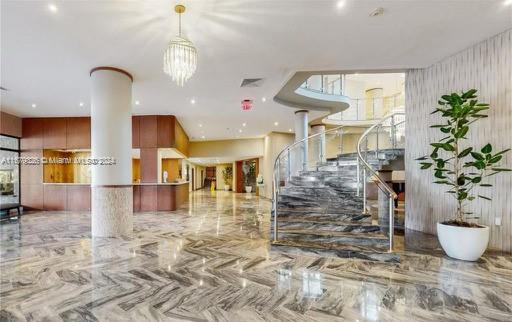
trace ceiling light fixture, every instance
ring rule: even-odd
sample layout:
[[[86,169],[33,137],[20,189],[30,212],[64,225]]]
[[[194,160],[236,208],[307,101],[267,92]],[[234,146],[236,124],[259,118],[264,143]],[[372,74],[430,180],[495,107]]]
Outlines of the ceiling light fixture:
[[[288,131],[291,132],[292,132],[292,131],[291,127]]]
[[[195,104],[196,102],[196,101],[193,97],[190,101],[191,104]]]
[[[246,123],[245,122],[241,124],[243,125],[241,126],[246,127]]]
[[[339,9],[343,8],[345,6],[346,2],[345,0],[339,0],[338,2],[337,0],[336,7]]]
[[[31,106],[32,108],[36,108],[38,106],[36,104],[32,104]]]
[[[503,4],[506,6],[511,5],[512,5],[512,0],[504,0]]]
[[[240,132],[238,133],[242,133],[242,130],[241,129],[237,130]]]
[[[48,8],[51,12],[56,13],[58,11],[58,7],[54,4],[48,4]]]
[[[261,101],[262,99],[262,102],[266,102],[266,97],[262,97]]]
[[[140,101],[136,100],[135,103],[135,105],[140,105]]]
[[[200,124],[199,123],[199,127],[202,127],[204,125]]]
[[[275,123],[274,121],[274,125],[277,126],[280,124],[276,121]]]
[[[197,51],[193,43],[182,36],[181,29],[181,14],[185,12],[185,6],[179,4],[175,6],[175,12],[178,13],[179,19],[179,35],[170,41],[164,55],[164,65],[163,69],[165,73],[169,75],[179,86],[183,86],[186,81],[195,73],[197,66]]]
[[[202,139],[206,139],[205,138],[204,134],[203,136],[201,136]]]
[[[84,105],[83,101],[82,103],[81,101],[79,104],[80,107],[83,107]]]

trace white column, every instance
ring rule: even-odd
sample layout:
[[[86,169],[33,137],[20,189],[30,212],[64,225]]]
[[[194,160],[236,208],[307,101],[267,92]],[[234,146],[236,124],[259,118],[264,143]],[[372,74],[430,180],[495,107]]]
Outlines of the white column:
[[[291,154],[292,160],[292,173],[295,174],[302,170],[307,170],[308,152],[308,143],[306,139],[302,144],[298,144]],[[300,110],[295,112],[295,142],[300,141],[308,137],[308,110]]]
[[[107,165],[102,164],[92,165],[91,205],[92,213],[92,237],[116,237],[130,235],[133,230],[133,198],[131,153],[132,149],[132,130],[131,113],[132,91],[132,76],[125,71],[109,67],[99,67],[91,70],[91,155],[93,159],[112,158],[116,163]]]
[[[314,159],[322,163],[326,161],[325,151],[326,151],[325,125],[321,124],[316,124],[318,125],[312,125],[311,128],[312,131],[312,135],[319,134],[314,138],[313,138],[311,143],[313,146]]]

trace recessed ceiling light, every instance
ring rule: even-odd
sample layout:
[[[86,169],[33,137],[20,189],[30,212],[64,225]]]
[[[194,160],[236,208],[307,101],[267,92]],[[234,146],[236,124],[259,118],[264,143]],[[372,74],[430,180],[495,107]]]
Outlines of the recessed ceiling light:
[[[245,122],[241,124],[243,125],[241,126],[246,127],[246,123]]]
[[[135,103],[135,105],[140,105],[140,101],[136,100]]]
[[[193,97],[190,101],[191,104],[195,104],[196,102],[196,101]]]
[[[266,97],[262,97],[261,101],[262,99],[262,102],[266,102]]]
[[[205,138],[204,134],[203,136],[201,136],[202,139],[206,139]]]
[[[35,104],[31,104],[32,109],[33,108],[36,108],[38,106]]]
[[[292,131],[291,127],[288,131],[291,132],[292,132]]]
[[[58,7],[54,4],[48,4],[48,8],[51,12],[56,13],[58,11]]]
[[[274,125],[277,126],[280,124],[278,122],[274,122]]]
[[[204,125],[200,124],[199,123],[199,127],[202,127]]]
[[[242,131],[243,130],[239,129],[239,133],[242,133]]]
[[[336,7],[339,9],[343,8],[345,6],[346,2],[345,0],[339,0],[338,2],[337,0]]]
[[[503,4],[506,6],[511,5],[512,5],[512,0],[504,0]]]
[[[83,101],[82,103],[81,101],[79,104],[80,107],[83,107],[84,105]]]

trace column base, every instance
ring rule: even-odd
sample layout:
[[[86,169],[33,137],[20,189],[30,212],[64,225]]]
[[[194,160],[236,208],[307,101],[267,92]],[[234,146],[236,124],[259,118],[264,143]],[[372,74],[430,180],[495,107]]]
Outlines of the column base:
[[[129,185],[127,186],[96,186],[91,187],[91,203],[92,237],[113,237],[130,236],[133,231],[133,187]]]

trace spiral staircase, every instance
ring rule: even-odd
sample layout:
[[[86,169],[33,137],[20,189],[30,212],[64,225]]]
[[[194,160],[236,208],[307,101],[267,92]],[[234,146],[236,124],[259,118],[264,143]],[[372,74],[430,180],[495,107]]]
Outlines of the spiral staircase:
[[[310,136],[287,147],[280,153],[275,162],[273,182],[273,207],[271,231],[273,247],[290,252],[305,251],[341,257],[390,262],[399,262],[399,254],[395,253],[394,241],[395,201],[397,195],[390,185],[379,174],[380,170],[393,168],[393,164],[403,158],[404,134],[405,120],[402,111],[388,115],[367,128],[361,136],[355,152],[333,154],[333,146],[343,151],[343,126],[338,127]],[[384,198],[385,207],[371,207],[371,203],[368,199],[368,189],[371,185],[381,189],[380,199]]]

